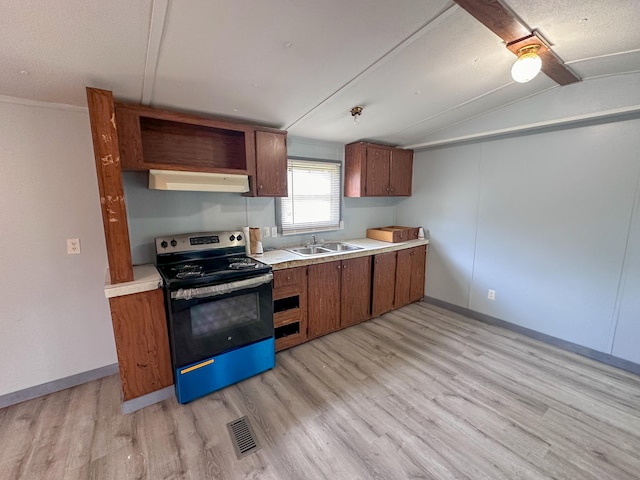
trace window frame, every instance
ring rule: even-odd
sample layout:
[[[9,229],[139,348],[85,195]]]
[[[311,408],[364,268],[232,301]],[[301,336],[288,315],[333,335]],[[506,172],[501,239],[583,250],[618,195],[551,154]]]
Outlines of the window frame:
[[[313,228],[293,229],[285,232],[283,228],[282,207],[281,203],[288,198],[290,185],[288,184],[287,197],[276,198],[275,205],[275,211],[276,221],[280,234],[284,236],[288,236],[322,232],[337,231],[343,229],[343,221],[342,217],[343,213],[343,161],[337,160],[292,156],[287,156],[287,176],[289,171],[289,160],[293,160],[297,162],[312,162],[338,165],[338,211],[338,223],[334,226],[325,226]]]

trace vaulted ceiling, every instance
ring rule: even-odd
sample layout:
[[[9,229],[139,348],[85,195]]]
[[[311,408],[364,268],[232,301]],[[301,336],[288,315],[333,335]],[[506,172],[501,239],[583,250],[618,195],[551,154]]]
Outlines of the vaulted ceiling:
[[[502,40],[455,3],[448,0],[134,0],[3,0],[0,9],[0,95],[56,103],[86,106],[85,85],[108,89],[120,100],[195,113],[241,119],[288,130],[290,135],[346,143],[365,138],[400,145],[414,144],[434,132],[549,89],[574,88],[576,84],[560,87],[543,73],[525,85],[512,81],[509,70],[515,59]],[[501,0],[526,28],[541,33],[564,63],[582,80],[640,71],[640,0]],[[349,109],[356,105],[365,106],[360,123],[354,126]]]

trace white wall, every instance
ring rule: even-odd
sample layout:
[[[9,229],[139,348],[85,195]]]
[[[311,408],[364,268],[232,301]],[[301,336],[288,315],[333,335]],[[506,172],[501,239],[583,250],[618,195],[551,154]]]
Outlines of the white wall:
[[[276,226],[275,213],[275,200],[271,198],[247,198],[240,194],[209,192],[185,192],[149,190],[147,173],[124,172],[124,181],[133,263],[155,263],[154,237],[174,233],[188,233],[202,231],[235,230],[247,225],[254,227]],[[345,239],[365,237],[367,228],[394,224],[395,208],[400,200],[380,198],[344,198],[343,205],[344,230],[318,233],[316,237],[324,239]],[[344,161],[344,146],[340,144],[313,141],[296,138],[288,138],[288,152],[290,156]],[[310,235],[294,235],[274,238],[263,238],[264,247],[280,248],[284,246],[299,245],[310,239]]]
[[[637,302],[640,273],[639,253],[640,235],[636,210],[635,229],[629,234],[640,175],[640,119],[634,119],[418,152],[414,168],[414,196],[398,205],[397,222],[418,222],[429,230],[431,238],[426,289],[427,295],[600,351],[638,362],[640,338],[640,313]],[[626,254],[627,280],[624,292],[619,291]],[[487,289],[496,289],[496,301],[487,300]],[[616,322],[620,325],[617,341],[623,348],[613,344]]]
[[[88,115],[85,110],[61,106],[13,103],[7,98],[0,102],[0,216],[2,246],[0,253],[0,360],[4,370],[0,378],[0,395],[9,393],[108,365],[117,363],[108,303],[103,294],[104,279],[107,263]],[[80,238],[82,254],[66,255],[66,238]]]

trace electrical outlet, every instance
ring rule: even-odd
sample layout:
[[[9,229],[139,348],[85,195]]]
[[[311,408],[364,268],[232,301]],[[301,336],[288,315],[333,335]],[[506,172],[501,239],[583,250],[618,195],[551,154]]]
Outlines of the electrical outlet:
[[[266,238],[270,236],[270,228],[268,227],[263,227],[262,232],[263,239],[264,238]]]
[[[495,299],[495,297],[496,293],[495,290],[489,289],[488,292],[487,298],[492,301],[496,300]]]
[[[276,237],[278,236],[277,227],[278,226],[272,226],[271,229],[271,236],[275,238]]]
[[[67,239],[67,253],[70,254],[78,254],[81,252],[80,247],[80,243],[78,238],[73,238],[71,239]]]

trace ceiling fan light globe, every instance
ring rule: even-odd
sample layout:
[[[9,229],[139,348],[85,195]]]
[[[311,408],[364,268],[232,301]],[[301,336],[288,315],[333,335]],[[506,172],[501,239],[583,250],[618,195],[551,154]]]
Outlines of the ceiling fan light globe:
[[[533,79],[538,74],[541,69],[542,63],[541,58],[534,52],[521,55],[516,61],[512,67],[511,72],[512,77],[516,82],[525,83]]]

